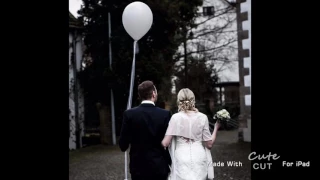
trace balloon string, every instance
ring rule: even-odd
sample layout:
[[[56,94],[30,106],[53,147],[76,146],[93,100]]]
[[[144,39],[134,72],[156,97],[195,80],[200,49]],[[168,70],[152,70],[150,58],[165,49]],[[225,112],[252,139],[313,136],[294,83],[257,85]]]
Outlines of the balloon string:
[[[128,101],[127,105],[127,109],[130,109],[132,105],[132,99],[133,89],[135,73],[135,59],[136,49],[137,41],[134,41],[133,52],[133,57],[131,73],[130,86]],[[125,155],[125,180],[129,179],[128,178],[127,173],[127,154],[128,154],[126,150]]]
[[[128,100],[127,107],[127,109],[130,109],[132,105],[132,101],[133,87],[134,83],[135,71],[135,59],[136,49],[137,41],[134,41],[133,54],[133,59],[131,73],[130,88]]]

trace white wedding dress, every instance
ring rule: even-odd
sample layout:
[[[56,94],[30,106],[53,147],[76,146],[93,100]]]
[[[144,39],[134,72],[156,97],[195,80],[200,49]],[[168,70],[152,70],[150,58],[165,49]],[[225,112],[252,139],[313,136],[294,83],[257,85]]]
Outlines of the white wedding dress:
[[[193,112],[191,111],[186,113],[184,112],[180,112],[173,115],[171,119],[167,130],[166,135],[172,135],[173,137],[170,145],[169,150],[172,160],[171,173],[168,180],[201,180],[214,179],[213,174],[212,159],[210,150],[203,146],[202,142],[207,141],[211,139],[211,134],[209,130],[209,125],[208,121],[207,116],[202,113],[198,112]]]

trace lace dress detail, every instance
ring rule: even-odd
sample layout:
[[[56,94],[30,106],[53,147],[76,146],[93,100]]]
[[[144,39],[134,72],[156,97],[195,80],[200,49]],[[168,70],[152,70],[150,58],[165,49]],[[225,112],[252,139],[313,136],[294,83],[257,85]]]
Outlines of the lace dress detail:
[[[207,116],[199,112],[196,112],[188,114],[182,112],[174,114],[171,119],[167,130],[166,135],[173,135],[172,143],[175,144],[174,155],[172,151],[171,154],[174,166],[173,170],[175,175],[173,179],[172,175],[170,178],[174,180],[206,180],[208,176],[208,161],[206,152],[205,148],[202,144],[202,141],[207,141],[211,136],[209,129],[208,121]]]

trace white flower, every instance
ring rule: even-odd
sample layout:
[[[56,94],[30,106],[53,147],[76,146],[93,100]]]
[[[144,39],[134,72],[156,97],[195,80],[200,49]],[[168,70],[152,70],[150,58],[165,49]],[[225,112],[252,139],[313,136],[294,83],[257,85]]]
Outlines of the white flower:
[[[222,118],[225,119],[230,119],[230,115],[228,111],[224,109],[221,110],[216,113],[217,118],[222,119]]]

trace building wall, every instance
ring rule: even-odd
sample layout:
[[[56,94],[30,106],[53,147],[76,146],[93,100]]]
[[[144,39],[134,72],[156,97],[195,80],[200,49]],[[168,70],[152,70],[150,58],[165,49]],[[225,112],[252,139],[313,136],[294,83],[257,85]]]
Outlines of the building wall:
[[[76,149],[76,132],[75,105],[76,100],[75,97],[75,89],[77,89],[78,95],[78,114],[79,120],[80,136],[81,137],[85,136],[84,135],[84,99],[83,92],[80,88],[78,81],[77,82],[76,87],[74,87],[74,70],[73,65],[71,61],[72,57],[72,52],[74,51],[73,40],[75,40],[75,35],[74,31],[70,31],[69,34],[69,112],[70,110],[69,117],[70,130],[69,141],[69,149]],[[83,53],[82,48],[82,39],[81,35],[77,37],[76,46],[76,50],[75,59],[77,67],[77,71],[81,70],[82,56]],[[80,139],[80,147],[82,147],[82,143],[81,138]]]
[[[247,142],[251,142],[251,0],[237,0],[237,15],[238,37],[239,63],[240,99],[240,103],[241,113],[239,117],[240,128],[239,129],[239,139]]]
[[[227,86],[229,87],[224,87],[224,100],[226,104],[231,103],[239,103],[239,87],[237,86]]]

